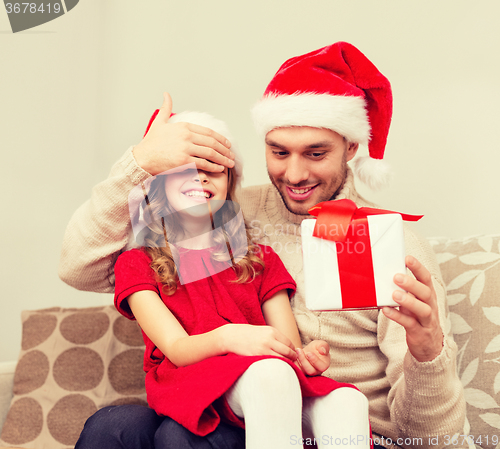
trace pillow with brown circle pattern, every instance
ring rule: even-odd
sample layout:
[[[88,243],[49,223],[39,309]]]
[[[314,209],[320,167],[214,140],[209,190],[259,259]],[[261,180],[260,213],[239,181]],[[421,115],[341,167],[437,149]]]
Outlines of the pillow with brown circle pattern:
[[[22,346],[14,378],[13,397],[7,417],[1,433],[0,446],[20,446],[24,448],[51,449],[63,449],[72,448],[76,442],[87,418],[106,405],[133,404],[147,405],[144,384],[143,360],[144,344],[140,330],[136,322],[130,321],[119,314],[113,306],[89,308],[56,308],[22,312]]]

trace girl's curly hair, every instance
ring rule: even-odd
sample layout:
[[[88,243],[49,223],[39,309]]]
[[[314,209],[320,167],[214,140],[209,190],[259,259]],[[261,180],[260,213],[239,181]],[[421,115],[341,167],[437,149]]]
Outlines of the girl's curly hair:
[[[174,245],[169,245],[167,236],[174,242],[183,239],[183,229],[175,218],[175,211],[169,206],[166,196],[164,185],[164,176],[160,175],[152,182],[148,195],[145,191],[146,206],[151,217],[162,217],[153,221],[147,227],[147,234],[144,239],[144,250],[152,259],[150,266],[155,271],[158,282],[163,283],[163,292],[168,295],[173,295],[177,288],[179,277],[176,265],[179,255]],[[226,200],[223,206],[211,217],[214,230],[213,237],[216,248],[221,248],[210,255],[216,261],[222,261],[229,262],[226,255],[229,253],[231,264],[236,273],[237,278],[235,282],[244,283],[253,280],[263,269],[264,263],[260,256],[260,248],[252,242],[248,227],[245,222],[245,233],[238,232],[238,224],[231,220],[238,214],[237,205],[234,201],[236,186],[236,177],[233,169],[228,169],[228,184]],[[230,240],[232,245],[227,244]]]

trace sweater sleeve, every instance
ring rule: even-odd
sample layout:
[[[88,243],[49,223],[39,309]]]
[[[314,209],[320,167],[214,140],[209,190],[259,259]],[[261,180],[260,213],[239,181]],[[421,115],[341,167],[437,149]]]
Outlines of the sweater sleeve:
[[[134,187],[151,176],[137,165],[132,153],[132,148],[129,148],[125,154],[112,168],[108,178],[94,187],[90,199],[81,206],[73,215],[68,225],[64,236],[59,266],[59,277],[67,284],[80,290],[111,293],[114,287],[113,265],[118,255],[127,244],[131,229],[128,206],[128,196]]]
[[[434,360],[427,362],[418,362],[407,349],[404,337],[404,329],[380,313],[378,327],[379,347],[388,359],[387,374],[391,387],[388,397],[388,403],[392,421],[396,426],[401,437],[422,438],[422,446],[436,448],[445,446],[445,440],[457,432],[462,433],[465,417],[465,404],[462,386],[456,372],[456,358],[457,348],[446,324],[447,316],[446,292],[434,254],[428,244],[407,229],[406,234],[407,254],[411,254],[427,267],[431,274],[438,301],[440,325],[444,336],[444,345],[442,351]],[[428,436],[439,438],[430,444]]]

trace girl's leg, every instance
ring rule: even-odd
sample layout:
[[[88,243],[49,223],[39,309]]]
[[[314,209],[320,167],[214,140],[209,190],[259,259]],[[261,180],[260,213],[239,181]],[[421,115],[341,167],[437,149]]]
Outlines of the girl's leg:
[[[326,447],[346,448],[351,446],[357,449],[370,449],[370,433],[368,407],[368,399],[360,392],[352,388],[344,387],[333,391],[326,396],[313,398],[305,398],[303,413],[304,425],[312,431],[319,449]]]
[[[138,405],[123,405],[119,406],[111,406],[101,409],[88,419],[74,449],[154,449],[154,435],[163,418],[159,417],[155,412],[147,407]]]
[[[226,394],[226,398],[230,407],[237,416],[245,419],[246,441],[246,449],[265,449],[270,448],[277,449],[284,448],[289,449],[292,443],[301,438],[301,418],[302,400],[300,386],[296,375],[292,367],[282,360],[276,359],[266,359],[253,363]]]
[[[164,418],[164,420],[156,432],[154,439],[154,449],[240,449],[245,447],[245,430],[224,423],[220,423],[216,430],[209,434],[203,437],[199,436],[193,434],[170,418]]]
[[[77,443],[74,449],[163,449],[167,448],[180,449],[239,449],[243,447],[245,439],[243,430],[223,423],[219,425],[215,431],[205,437],[199,437],[193,434],[172,419],[158,416],[153,410],[144,406],[134,405],[106,406],[88,419]]]

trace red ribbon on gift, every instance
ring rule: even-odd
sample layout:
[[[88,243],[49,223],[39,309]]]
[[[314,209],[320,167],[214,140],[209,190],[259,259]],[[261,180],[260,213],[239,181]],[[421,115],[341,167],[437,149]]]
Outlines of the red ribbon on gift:
[[[367,216],[371,215],[398,214],[406,221],[419,221],[423,215],[409,215],[387,210],[365,207],[358,208],[352,200],[345,199],[322,202],[309,209],[308,213],[318,218],[312,236],[332,241],[336,243],[343,306],[347,309],[376,308],[377,304],[369,230]]]

